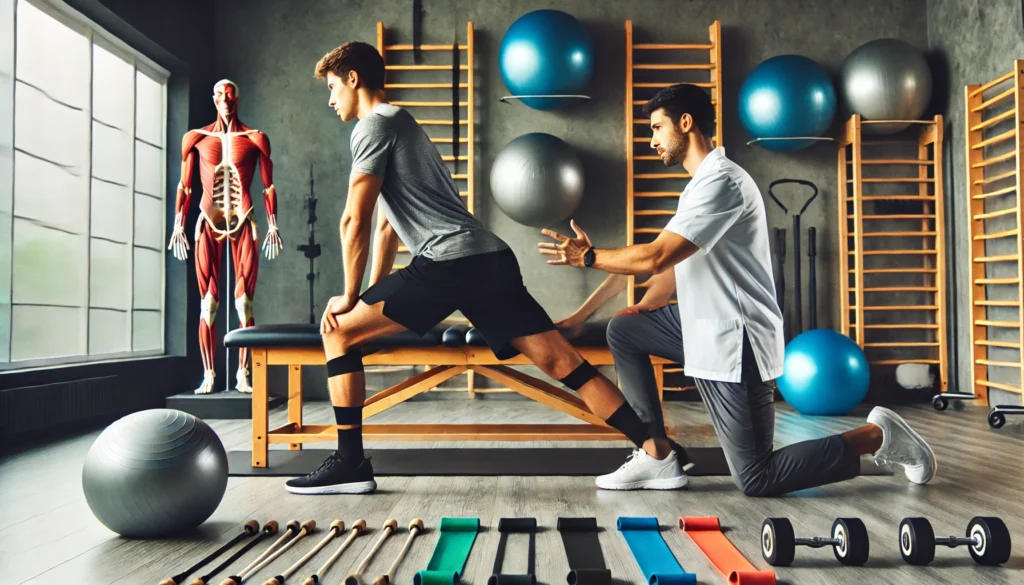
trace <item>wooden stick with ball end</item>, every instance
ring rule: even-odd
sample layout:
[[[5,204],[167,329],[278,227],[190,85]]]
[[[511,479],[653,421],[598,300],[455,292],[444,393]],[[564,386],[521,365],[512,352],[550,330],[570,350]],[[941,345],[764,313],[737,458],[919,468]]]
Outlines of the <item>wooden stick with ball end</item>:
[[[339,519],[334,521],[329,528],[329,533],[305,555],[290,567],[280,574],[267,580],[264,585],[283,585],[288,578],[293,574],[314,556],[336,536],[344,531],[345,526],[343,521]]]
[[[331,557],[320,567],[318,571],[305,580],[302,585],[317,585],[329,569],[350,545],[354,539],[365,531],[366,525],[364,519],[360,519],[355,522],[350,530],[350,534]]]
[[[373,585],[389,585],[398,566],[404,558],[410,548],[414,538],[425,528],[422,519],[414,519],[409,526],[410,534],[403,548],[386,574],[378,577],[373,581]]]
[[[343,582],[346,585],[361,585],[361,574],[367,569],[372,559],[388,536],[398,528],[396,519],[388,519],[384,525],[383,529],[383,533],[375,545],[365,558],[355,572],[347,576]]]
[[[187,569],[176,575],[160,582],[159,585],[178,585],[183,582],[186,577],[219,556],[242,540],[250,536],[259,532],[259,523],[255,520],[249,520],[243,527],[243,531],[228,542],[199,561]]]
[[[271,554],[250,569],[241,572],[236,575],[226,578],[219,585],[241,585],[247,578],[251,576],[273,561],[293,546],[306,535],[315,530],[315,520],[308,520],[303,522],[297,534],[291,539],[279,547]]]
[[[278,523],[272,519],[266,523],[263,527],[260,534],[208,573],[192,581],[189,585],[205,585],[217,574],[226,568],[253,548],[268,536],[276,534],[278,530]]]

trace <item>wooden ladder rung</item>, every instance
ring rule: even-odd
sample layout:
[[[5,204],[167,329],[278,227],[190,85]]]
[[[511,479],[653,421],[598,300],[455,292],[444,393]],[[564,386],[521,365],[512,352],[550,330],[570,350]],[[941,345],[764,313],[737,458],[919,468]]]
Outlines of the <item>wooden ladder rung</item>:
[[[862,220],[878,220],[901,219],[936,219],[936,214],[893,214],[891,215],[862,215]]]
[[[1010,151],[1010,152],[994,157],[990,159],[983,159],[981,162],[971,165],[971,168],[981,168],[1002,162],[1010,159],[1016,157],[1016,151]]]
[[[436,119],[426,119],[424,120],[416,120],[421,125],[433,125],[452,126],[452,120]],[[468,125],[468,120],[459,120],[459,125]]]
[[[680,179],[691,178],[691,176],[687,173],[639,173],[634,175],[634,179]]]
[[[934,164],[934,160],[928,159],[861,159],[861,165],[913,165],[924,166]],[[853,164],[853,160],[849,159],[846,164]]]
[[[995,262],[1002,262],[1013,261],[1015,262],[1020,260],[1020,254],[1015,254],[1013,255],[1007,255],[987,257],[982,257],[974,258],[973,261],[978,263]]]
[[[1012,215],[1016,213],[1017,209],[1013,207],[993,212],[985,213],[972,216],[972,220],[977,220],[990,219],[995,217],[999,217],[1008,215]]]
[[[384,87],[386,89],[453,89],[453,83],[386,83]],[[468,83],[459,83],[458,86],[461,89],[468,89]]]
[[[1022,367],[1020,363],[988,360],[986,359],[979,359],[974,362],[979,365],[991,366],[1020,368]]]
[[[1015,192],[1016,190],[1016,186],[1011,186],[1005,188],[990,192],[972,196],[972,200],[973,199],[979,200],[1002,195]]]
[[[939,287],[932,287],[922,286],[920,287],[879,287],[863,288],[864,293],[871,292],[937,292]]]
[[[672,210],[638,210],[634,211],[634,216],[672,216],[676,214],[676,211]]]
[[[899,232],[864,232],[862,237],[907,237],[924,236],[928,237],[932,236],[936,236],[936,231],[923,231],[919,232],[903,231]]]
[[[866,306],[862,309],[865,311],[893,311],[898,310],[921,311],[930,311],[937,310],[938,306],[924,305],[920,306],[906,305],[893,305],[891,306]],[[857,309],[857,305],[852,305],[851,310]]]
[[[714,44],[675,44],[653,43],[638,43],[631,46],[635,50],[710,50],[714,48]]]
[[[993,388],[1006,391],[1021,394],[1019,393],[1024,393],[1021,388],[1019,388],[1000,383],[977,379],[975,380],[975,384],[986,387]]]
[[[1011,237],[1015,236],[1019,233],[1017,229],[1007,230],[1007,231],[991,233],[992,234],[980,234],[973,237],[974,240],[982,240],[997,239],[1007,237]]]
[[[426,45],[422,44],[417,47],[423,51],[452,51],[453,45],[430,44]],[[397,44],[393,45],[385,45],[384,50],[387,51],[410,51],[414,50],[415,46],[410,44]],[[469,48],[468,44],[466,45],[461,44],[457,46],[459,50],[468,50]]]
[[[456,162],[456,157],[451,155],[445,155],[441,157],[443,162]],[[457,156],[457,161],[467,161],[469,156],[464,155]]]
[[[913,274],[922,273],[928,274],[929,273],[936,273],[938,269],[922,268],[890,268],[888,269],[866,269],[862,270],[862,274],[880,274],[903,273]],[[848,274],[854,274],[856,270],[850,269]]]
[[[458,173],[456,174],[452,174],[451,176],[453,180],[463,180],[468,179],[468,174],[464,173]]]
[[[635,155],[632,160],[654,161],[661,160],[661,157],[657,155]]]
[[[386,65],[384,69],[395,71],[451,71],[454,66],[441,64],[442,65]],[[459,65],[459,70],[466,71],[468,70],[468,65]]]
[[[681,192],[667,191],[649,191],[647,192],[634,192],[633,196],[636,198],[656,198],[679,197]]]
[[[660,83],[656,82],[635,82],[632,84],[634,88],[642,88],[657,89],[670,87],[677,84],[679,82],[664,82]],[[717,86],[717,84],[713,82],[687,82],[688,84],[703,88],[713,88]],[[644,100],[641,100],[641,105],[648,103]]]
[[[659,234],[664,230],[661,228],[637,228],[633,230],[635,234]]]
[[[1005,321],[983,320],[977,320],[973,322],[975,326],[980,326],[1002,328],[1010,328],[1017,329],[1021,327],[1021,322]]]
[[[936,254],[937,250],[866,250],[861,252],[862,255],[929,255]],[[853,255],[858,252],[853,251],[849,251],[848,254]]]
[[[1019,284],[1020,280],[1019,278],[983,278],[979,279],[975,279],[974,282],[975,285],[1002,284]]]
[[[450,144],[453,142],[453,138],[435,138],[433,137],[429,139],[433,143]],[[458,143],[468,143],[468,138],[460,138]]]
[[[1016,129],[1014,128],[1010,130],[972,145],[970,149],[974,150],[983,149],[988,146],[1002,142],[1016,136]]]
[[[1017,173],[1015,169],[1010,171],[1002,173],[981,179],[973,181],[973,185],[982,185],[994,182],[1013,177],[1015,177]]]
[[[1021,349],[1021,344],[1017,342],[1011,342],[988,340],[975,340],[975,345],[989,346],[996,347],[1016,349]]]
[[[715,69],[716,65],[711,63],[705,64],[660,64],[645,63],[641,64],[632,64],[633,71],[640,70],[677,71],[688,70],[705,70],[710,71]]]
[[[971,112],[980,112],[1003,100],[1015,94],[1015,88],[1011,88],[994,97],[971,109]]]
[[[994,116],[970,128],[972,132],[984,129],[997,124],[1012,117],[1017,113],[1012,109],[995,116]]]
[[[1003,75],[996,79],[985,84],[970,92],[969,97],[975,97],[982,94],[986,91],[1000,84],[1013,78],[1015,74],[1014,70],[1008,73]]]
[[[864,326],[865,329],[938,329],[939,325],[937,324],[869,324]]]
[[[866,195],[859,198],[863,201],[899,200],[916,200],[928,202],[935,199],[935,195]],[[854,202],[854,197],[847,197],[846,202]]]
[[[1020,301],[1016,300],[982,300],[973,302],[975,306],[988,306],[1011,307],[1020,307],[1021,305]]]
[[[455,102],[449,101],[394,101],[390,103],[395,106],[404,107],[452,107]],[[469,105],[467,101],[461,101],[457,103],[460,107]]]
[[[889,359],[887,360],[869,360],[869,364],[876,365],[897,365],[909,363],[940,364],[940,360],[930,359]]]
[[[935,182],[934,178],[913,178],[902,177],[898,178],[862,178],[861,183],[933,183]],[[849,185],[854,183],[853,178],[846,181]]]

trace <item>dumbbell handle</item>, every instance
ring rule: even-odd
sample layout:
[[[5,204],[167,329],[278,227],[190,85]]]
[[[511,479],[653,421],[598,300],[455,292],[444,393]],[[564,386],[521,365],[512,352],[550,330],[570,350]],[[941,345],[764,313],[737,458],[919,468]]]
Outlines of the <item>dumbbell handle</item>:
[[[841,539],[826,537],[815,537],[811,538],[794,538],[794,544],[797,545],[807,546],[813,548],[819,548],[827,546],[834,546],[843,544]]]
[[[950,548],[954,548],[958,546],[967,545],[976,546],[980,543],[978,538],[970,537],[962,537],[951,536],[947,537],[935,537],[935,545],[944,545]]]

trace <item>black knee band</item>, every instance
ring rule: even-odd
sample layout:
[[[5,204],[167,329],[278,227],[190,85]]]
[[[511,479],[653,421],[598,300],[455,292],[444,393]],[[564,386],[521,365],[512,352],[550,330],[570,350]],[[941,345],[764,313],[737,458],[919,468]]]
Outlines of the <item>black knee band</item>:
[[[348,406],[344,407],[334,406],[333,409],[335,414],[336,424],[341,425],[362,425],[362,414],[363,406]]]
[[[579,366],[568,375],[559,381],[573,390],[577,390],[593,378],[599,375],[598,370],[592,365],[588,361],[584,360]]]
[[[362,354],[360,351],[356,350],[328,360],[326,364],[327,368],[328,377],[332,377],[357,372],[363,371]]]

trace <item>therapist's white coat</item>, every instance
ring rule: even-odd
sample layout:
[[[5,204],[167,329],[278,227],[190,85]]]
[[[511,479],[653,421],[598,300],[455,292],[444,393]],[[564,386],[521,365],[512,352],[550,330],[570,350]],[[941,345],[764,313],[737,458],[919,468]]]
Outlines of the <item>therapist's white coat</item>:
[[[675,266],[676,290],[681,321],[685,370],[688,376],[709,380],[739,383],[741,379],[742,337],[745,328],[763,381],[774,380],[782,375],[784,351],[783,317],[776,301],[765,206],[760,191],[748,173],[725,156],[724,147],[713,150],[701,163],[681,195],[676,213],[665,228],[693,242],[701,250]]]

